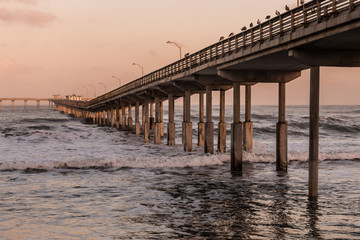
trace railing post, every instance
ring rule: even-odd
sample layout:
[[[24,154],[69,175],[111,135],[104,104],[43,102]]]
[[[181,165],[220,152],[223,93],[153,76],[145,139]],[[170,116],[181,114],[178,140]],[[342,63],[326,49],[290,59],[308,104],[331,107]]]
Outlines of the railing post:
[[[273,25],[271,19],[269,22],[269,37],[271,41],[273,37]]]
[[[320,22],[321,20],[321,6],[319,0],[317,0],[317,21]]]
[[[246,44],[246,35],[247,34],[243,33],[243,46],[241,47],[245,48]]]
[[[295,28],[295,20],[294,11],[291,11],[291,32],[294,32]]]
[[[284,34],[283,33],[283,21],[282,16],[279,16],[279,21],[280,31],[280,35]]]
[[[354,0],[349,0],[349,10],[351,13],[354,9]]]
[[[303,22],[305,28],[307,25],[307,11],[304,10],[303,15]]]
[[[336,0],[332,0],[332,13],[335,14],[337,10],[337,4]]]

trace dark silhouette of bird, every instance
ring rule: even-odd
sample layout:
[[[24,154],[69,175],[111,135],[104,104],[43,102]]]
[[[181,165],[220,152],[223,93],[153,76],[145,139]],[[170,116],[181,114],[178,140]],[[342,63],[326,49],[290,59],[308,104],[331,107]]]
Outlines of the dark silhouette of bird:
[[[187,53],[183,56],[186,57],[187,57],[191,54],[189,53]]]
[[[244,31],[247,30],[247,27],[245,26],[240,30]]]
[[[291,10],[290,9],[287,4],[285,7],[286,12],[287,11]]]
[[[221,36],[219,40],[220,41],[224,40],[224,36]]]
[[[251,29],[253,27],[253,23],[250,23],[249,27],[250,26]]]
[[[271,17],[272,16],[268,15],[267,14],[266,19],[270,19]]]
[[[234,33],[232,33],[234,32],[230,33],[228,37],[230,37],[234,36]]]
[[[275,13],[278,17],[280,14],[281,13],[277,10],[276,9]]]
[[[259,26],[261,23],[261,22],[258,18],[257,23]]]
[[[300,1],[301,5],[302,5],[306,2],[303,0]]]

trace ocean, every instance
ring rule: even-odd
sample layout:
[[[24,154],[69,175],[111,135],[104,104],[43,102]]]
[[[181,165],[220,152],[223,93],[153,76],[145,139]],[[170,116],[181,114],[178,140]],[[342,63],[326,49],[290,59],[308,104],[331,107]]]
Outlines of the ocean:
[[[252,106],[252,120],[254,124],[254,150],[244,153],[243,174],[234,176],[230,172],[230,127],[232,120],[232,106],[226,106],[227,138],[227,153],[203,154],[203,148],[196,146],[197,138],[198,106],[192,106],[193,137],[193,151],[189,153],[183,151],[181,140],[182,106],[176,106],[176,147],[167,147],[165,135],[161,145],[145,144],[142,137],[109,127],[100,127],[49,109],[43,105],[39,112],[35,106],[29,106],[27,111],[18,105],[13,111],[6,105],[0,111],[0,239],[150,239],[360,239],[360,106],[320,106],[319,200],[315,201],[308,200],[308,139],[309,111],[307,106],[287,106],[289,166],[287,173],[276,172],[275,155],[277,111],[277,106]],[[214,143],[217,143],[218,106],[213,106]],[[166,132],[167,113],[164,105],[164,119]]]

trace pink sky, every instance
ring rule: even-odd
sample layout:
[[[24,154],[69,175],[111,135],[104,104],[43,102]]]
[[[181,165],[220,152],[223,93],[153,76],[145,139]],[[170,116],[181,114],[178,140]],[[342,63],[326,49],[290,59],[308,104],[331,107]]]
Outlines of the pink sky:
[[[65,94],[80,93],[86,96],[88,89],[89,97],[93,96],[93,90],[89,84],[96,86],[97,95],[104,93],[104,88],[99,82],[106,83],[108,91],[118,86],[118,81],[110,76],[115,75],[121,79],[123,84],[140,77],[141,69],[131,64],[136,61],[145,68],[145,74],[162,67],[178,59],[178,49],[165,42],[169,40],[181,43],[184,53],[192,53],[218,41],[220,36],[226,36],[231,32],[238,33],[243,26],[269,15],[273,15],[276,9],[283,11],[285,4],[294,5],[297,0],[225,0],[221,1],[211,0],[183,0],[179,1],[159,0],[137,0],[133,1],[117,0],[76,0],[72,1],[62,0],[0,0],[0,97],[49,97],[54,93]],[[347,68],[322,68],[321,77],[321,104],[360,104],[360,82],[358,78],[360,70]],[[309,71],[304,71],[301,78],[295,80],[287,85],[287,104],[308,104],[309,88]],[[258,84],[253,89],[253,104],[277,104],[277,84]],[[230,91],[227,95],[227,104],[232,104]]]

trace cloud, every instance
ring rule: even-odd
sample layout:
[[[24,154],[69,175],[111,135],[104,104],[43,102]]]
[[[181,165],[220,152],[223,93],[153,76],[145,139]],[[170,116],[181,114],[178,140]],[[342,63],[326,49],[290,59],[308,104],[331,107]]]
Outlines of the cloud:
[[[18,22],[33,26],[41,27],[49,23],[53,22],[57,20],[56,16],[50,13],[36,10],[29,9],[25,9],[11,10],[7,8],[0,8],[0,21],[2,21],[6,23],[11,23]]]
[[[24,4],[32,5],[37,3],[37,0],[0,0],[0,3],[14,2]]]

